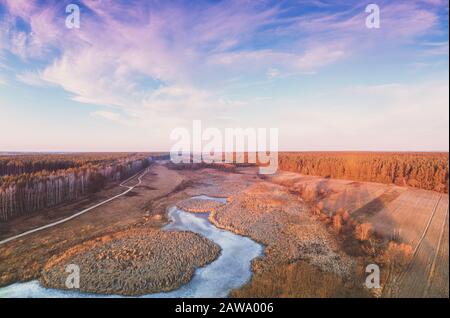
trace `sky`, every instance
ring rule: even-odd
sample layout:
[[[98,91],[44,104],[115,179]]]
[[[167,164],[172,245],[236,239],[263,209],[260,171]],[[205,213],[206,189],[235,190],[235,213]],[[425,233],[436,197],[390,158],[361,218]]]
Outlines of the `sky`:
[[[0,151],[148,151],[169,150],[174,141],[169,138],[172,130],[181,127],[191,128],[194,120],[201,120],[202,127],[231,128],[279,128],[279,150],[321,150],[449,151],[449,87],[448,0],[364,1],[336,0],[260,1],[115,1],[111,0],[59,1],[0,0]],[[366,27],[366,5],[374,3],[380,8],[380,28]],[[66,28],[67,4],[76,4],[80,9],[80,28]]]

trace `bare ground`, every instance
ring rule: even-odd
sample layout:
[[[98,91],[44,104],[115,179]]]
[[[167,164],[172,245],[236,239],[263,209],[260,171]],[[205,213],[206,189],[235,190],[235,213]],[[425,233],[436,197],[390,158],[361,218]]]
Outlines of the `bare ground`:
[[[289,172],[282,172],[270,177],[261,178],[252,167],[234,169],[234,173],[210,168],[195,170],[171,170],[157,164],[144,179],[142,185],[133,189],[133,195],[120,198],[57,227],[27,236],[0,246],[0,285],[39,277],[43,268],[52,257],[64,255],[71,248],[77,249],[85,242],[121,233],[132,233],[129,229],[156,231],[167,222],[166,210],[168,206],[178,203],[180,207],[196,212],[212,211],[209,217],[217,226],[249,237],[265,245],[265,255],[254,261],[253,267],[255,274],[251,282],[241,289],[233,292],[232,296],[253,297],[325,297],[368,296],[367,290],[361,288],[364,278],[361,268],[368,261],[362,257],[347,254],[343,241],[327,226],[311,214],[311,209],[318,205],[325,214],[331,215],[341,208],[348,211],[352,218],[359,222],[370,222],[380,236],[387,240],[393,239],[410,244],[414,249],[414,256],[411,262],[399,275],[391,275],[388,282],[382,282],[385,287],[384,296],[448,297],[448,196],[433,192],[388,185],[304,176]],[[10,233],[47,223],[45,216],[34,216],[1,227],[11,227]],[[228,205],[223,205],[206,201],[187,200],[190,196],[203,195],[228,198]],[[118,255],[123,247],[131,246],[130,252],[138,248],[133,243],[136,238],[131,237],[110,246]],[[69,205],[48,212],[49,219],[66,215],[74,208]],[[148,288],[141,281],[125,293],[139,292],[139,288]],[[87,264],[91,258],[84,251],[76,256]],[[103,242],[95,251],[101,254],[105,251]],[[137,269],[141,266],[136,260]],[[119,190],[112,188],[111,193]]]
[[[449,271],[448,238],[448,195],[435,192],[391,185],[363,182],[356,182],[301,175],[289,172],[281,172],[268,179],[272,182],[286,186],[305,200],[319,207],[325,213],[331,215],[339,209],[347,210],[352,218],[360,222],[368,222],[373,225],[375,233],[386,241],[391,240],[410,245],[413,249],[413,256],[410,262],[400,272],[384,274],[389,280],[381,283],[385,286],[382,295],[386,297],[448,297],[449,293],[448,275]]]
[[[416,298],[433,296],[436,297],[448,297],[448,237],[445,243],[445,227],[447,223],[448,215],[448,196],[442,194],[436,202],[429,215],[429,219],[423,229],[422,233],[418,235],[419,238],[414,246],[414,252],[412,260],[404,270],[396,278],[395,284],[392,288],[392,296],[399,297],[412,297]],[[447,264],[446,269],[441,265]]]

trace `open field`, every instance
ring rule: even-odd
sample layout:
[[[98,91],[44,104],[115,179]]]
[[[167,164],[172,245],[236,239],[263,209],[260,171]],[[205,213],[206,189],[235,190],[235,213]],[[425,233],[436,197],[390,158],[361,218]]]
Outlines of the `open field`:
[[[64,268],[69,264],[77,264],[80,268],[80,275],[84,278],[79,290],[85,292],[107,294],[135,295],[159,292],[167,292],[178,288],[182,285],[188,283],[197,267],[201,267],[217,258],[221,248],[207,239],[190,232],[167,232],[149,228],[138,228],[100,237],[73,247],[58,255],[53,256],[44,267],[41,280],[45,286],[55,288],[64,289],[67,275]]]
[[[442,295],[449,297],[449,290],[448,286],[449,278],[449,269],[448,265],[449,255],[449,245],[447,244],[449,239],[449,222],[448,209],[447,211],[446,222],[441,230],[443,232],[438,243],[439,247],[438,252],[434,255],[432,264],[430,269],[430,273],[428,277],[426,293],[423,295],[430,297],[442,297]]]
[[[176,172],[172,172],[161,166],[154,166],[144,178],[141,186],[134,188],[135,196],[124,196],[61,225],[28,235],[0,246],[0,284],[4,285],[16,281],[27,280],[38,277],[41,270],[49,258],[73,246],[106,234],[126,229],[144,221],[150,226],[160,227],[163,223],[164,215],[155,217],[152,211],[145,209],[153,199],[167,194],[174,190],[183,180]],[[35,226],[33,217],[24,221],[23,228],[31,228]],[[39,225],[41,225],[41,219],[39,219]]]
[[[223,206],[224,206],[224,204],[220,202],[211,200],[199,199],[191,198],[193,199],[190,199],[184,200],[176,204],[177,207],[185,211],[188,211],[194,213],[204,213],[213,211]]]
[[[245,297],[293,297],[302,295],[304,297],[334,297],[349,295],[366,297],[370,294],[358,286],[359,278],[354,275],[357,268],[357,262],[340,250],[337,241],[327,229],[310,214],[300,198],[294,196],[284,187],[259,180],[252,185],[230,197],[226,205],[219,205],[212,207],[210,202],[193,201],[189,204],[182,204],[187,211],[200,212],[207,209],[213,210],[209,218],[216,226],[248,237],[265,245],[265,255],[253,262],[254,278],[242,291],[237,290],[231,295]],[[319,286],[324,280],[328,283],[327,287]],[[289,283],[292,279],[296,279],[295,283]],[[307,274],[316,276],[307,278]]]
[[[435,192],[388,185],[321,178],[282,172],[277,175],[268,179],[278,184],[283,184],[288,187],[326,215],[331,215],[339,210],[348,211],[351,217],[360,223],[367,222],[371,224],[375,233],[385,240],[392,240],[410,245],[413,250],[413,257],[409,264],[399,273],[391,273],[390,279],[386,284],[385,296],[392,297],[423,297],[427,296],[442,297],[448,297],[448,227],[445,222],[448,222],[448,195]]]
[[[417,199],[415,207],[416,213],[412,217],[411,214],[405,216],[404,207],[390,210],[392,221],[400,233],[400,239],[409,240],[414,249],[413,258],[406,268],[400,273],[392,287],[393,296],[406,297],[425,297],[429,295],[439,295],[448,297],[448,265],[444,268],[442,264],[438,264],[439,261],[448,262],[448,241],[445,243],[445,227],[448,221],[448,196],[441,195],[435,196],[415,193]],[[436,287],[444,281],[447,281],[447,286]],[[411,222],[413,217],[421,218]],[[403,229],[406,233],[402,235]],[[437,258],[441,255],[440,259]]]
[[[272,176],[268,177],[268,181],[288,187],[290,191],[299,195],[304,201],[317,203],[322,211],[327,214],[332,213],[339,209],[344,209],[350,213],[355,217],[365,217],[376,212],[395,198],[401,193],[406,190],[406,188],[393,185],[386,185],[377,183],[359,182],[348,180],[324,178],[312,176],[304,176],[296,173],[286,172],[281,172]]]
[[[215,226],[250,238],[265,246],[264,254],[253,261],[253,279],[245,286],[230,293],[235,297],[366,297],[379,296],[448,297],[448,194],[384,184],[316,177],[281,171],[272,176],[259,176],[256,167],[236,167],[232,169],[196,168],[170,169],[160,164],[154,164],[142,179],[142,183],[127,194],[61,225],[0,245],[0,286],[39,277],[47,286],[61,286],[61,264],[74,259],[92,269],[97,259],[101,279],[95,279],[94,270],[83,273],[90,279],[85,291],[126,294],[131,295],[170,290],[189,280],[192,270],[217,258],[217,252],[211,242],[189,235],[184,238],[189,244],[174,245],[180,234],[162,234],[160,230],[167,222],[167,208],[175,204],[187,211],[198,212],[210,211],[209,219]],[[2,225],[7,229],[19,223],[19,230],[26,230],[69,214],[75,205],[66,205],[42,214],[17,219]],[[390,242],[402,243],[412,248],[411,258],[405,257],[406,263],[393,269],[382,259]],[[382,269],[382,290],[370,291],[363,287],[365,265],[379,261]],[[370,225],[370,235],[362,239],[354,233],[362,223]],[[226,204],[210,200],[188,199],[200,195],[228,198]],[[176,262],[164,270],[150,270],[158,267],[160,260],[172,264],[169,255],[176,255]],[[97,193],[99,199],[118,192],[118,187],[111,187]],[[112,270],[118,272],[115,283],[102,274]],[[130,273],[141,273],[142,277],[132,278]],[[18,232],[11,229],[4,236]]]

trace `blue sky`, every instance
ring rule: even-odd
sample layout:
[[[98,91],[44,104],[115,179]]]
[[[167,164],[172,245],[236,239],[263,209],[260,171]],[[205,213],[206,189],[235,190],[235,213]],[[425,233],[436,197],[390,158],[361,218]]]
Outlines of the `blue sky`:
[[[279,147],[284,150],[448,150],[449,141],[448,34],[448,1],[432,0],[381,1],[116,1],[56,1],[0,0],[0,151],[105,151],[166,150],[171,147],[170,132],[176,127],[191,127],[193,119],[201,119],[204,127],[278,127],[280,136]],[[81,25],[79,29],[65,28],[65,6],[70,3],[78,4],[81,10]],[[367,29],[365,6],[372,2],[380,7],[380,29]]]

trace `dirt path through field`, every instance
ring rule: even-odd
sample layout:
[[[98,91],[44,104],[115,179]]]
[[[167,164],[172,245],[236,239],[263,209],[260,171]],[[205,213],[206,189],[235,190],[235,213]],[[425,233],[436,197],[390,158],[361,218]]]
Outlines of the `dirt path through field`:
[[[414,249],[413,257],[411,261],[404,271],[397,276],[396,283],[393,290],[392,296],[397,297],[423,297],[431,293],[435,294],[432,287],[434,280],[442,281],[444,276],[448,276],[448,268],[443,273],[440,266],[440,271],[436,271],[436,260],[444,244],[442,242],[445,231],[445,226],[448,215],[448,196],[440,195],[434,206],[427,223],[417,244]],[[447,296],[448,294],[448,279],[447,281]],[[448,263],[448,252],[447,254],[447,265]],[[442,298],[444,295],[440,295]]]
[[[119,186],[128,189],[123,192],[98,203],[85,209],[70,216],[54,222],[35,228],[14,236],[8,238],[0,241],[0,245],[6,244],[6,243],[19,238],[45,229],[50,228],[69,221],[83,214],[93,210],[126,194],[133,190],[134,188],[142,183],[142,179],[149,171],[149,169],[144,169],[144,171],[139,172],[119,184]],[[127,186],[126,184],[136,177],[138,182],[132,186]]]
[[[443,222],[442,223],[441,231],[439,237],[439,239],[435,254],[433,260],[428,278],[426,287],[423,296],[426,297],[428,296],[436,271],[436,268],[438,257],[441,251],[446,229],[446,227],[448,232],[448,223],[449,209],[447,204],[446,215]],[[447,258],[448,256],[448,248],[447,250]],[[448,274],[447,277],[448,279]]]
[[[21,237],[0,246],[0,286],[13,282],[37,278],[42,267],[50,257],[84,241],[103,235],[125,229],[140,221],[146,215],[153,213],[146,209],[148,202],[155,198],[162,196],[174,190],[184,179],[176,172],[159,165],[150,167],[149,173],[142,177],[142,182],[126,194],[112,201],[98,207],[90,213],[86,213],[61,224]]]

